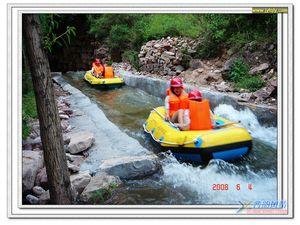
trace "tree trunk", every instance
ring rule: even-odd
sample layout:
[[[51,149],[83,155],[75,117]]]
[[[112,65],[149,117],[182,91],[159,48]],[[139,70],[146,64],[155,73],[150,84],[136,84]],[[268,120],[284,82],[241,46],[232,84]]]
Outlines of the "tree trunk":
[[[39,18],[37,14],[23,14],[23,36],[25,41],[26,53],[30,68],[35,95],[40,127],[40,133],[43,147],[44,159],[47,172],[51,203],[56,204],[71,204],[72,200],[71,193],[71,187],[65,152],[63,146],[63,140],[61,126],[54,95],[54,86],[51,77],[49,63],[45,52],[42,46],[40,26]]]

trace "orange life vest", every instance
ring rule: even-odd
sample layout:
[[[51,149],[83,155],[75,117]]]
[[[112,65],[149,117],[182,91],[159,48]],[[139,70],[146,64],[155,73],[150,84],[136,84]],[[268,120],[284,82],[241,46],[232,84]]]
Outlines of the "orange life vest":
[[[190,130],[208,130],[212,129],[212,124],[210,114],[210,108],[209,101],[206,99],[205,99],[200,102],[191,100],[189,100],[190,119],[191,121],[190,126]]]
[[[98,67],[94,62],[92,65],[93,69],[94,67],[94,71],[98,76],[98,74],[102,74],[104,70],[103,64],[102,66],[101,63]]]
[[[171,118],[177,110],[178,111],[180,109],[188,109],[189,105],[189,103],[188,94],[184,91],[183,90],[180,96],[176,96],[169,88],[167,91],[167,93],[169,97],[169,114]]]
[[[114,78],[114,74],[113,67],[109,66],[108,66],[106,67],[105,68],[105,72],[104,77],[107,78]]]

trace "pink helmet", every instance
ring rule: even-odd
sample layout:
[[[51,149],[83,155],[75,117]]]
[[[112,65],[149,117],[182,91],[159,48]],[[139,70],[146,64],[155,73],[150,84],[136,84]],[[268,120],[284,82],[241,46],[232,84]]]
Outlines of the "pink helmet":
[[[95,64],[99,65],[101,62],[97,57],[94,62],[95,62]]]
[[[188,97],[190,100],[200,100],[201,101],[202,100],[202,96],[201,92],[197,90],[192,90],[194,91],[189,92]]]
[[[170,82],[170,86],[173,87],[183,87],[183,82],[181,78],[177,77],[173,78],[172,78]]]

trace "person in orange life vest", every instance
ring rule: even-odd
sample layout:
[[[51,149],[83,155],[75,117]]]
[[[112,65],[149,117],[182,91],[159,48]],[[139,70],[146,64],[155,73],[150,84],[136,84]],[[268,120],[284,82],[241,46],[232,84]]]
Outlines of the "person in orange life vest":
[[[100,59],[96,58],[94,62],[92,64],[92,69],[91,71],[94,76],[98,78],[102,76],[104,76],[105,70],[105,68]]]
[[[192,90],[194,91],[189,92],[188,96],[189,100],[189,109],[188,109],[184,111],[182,123],[175,124],[179,129],[184,131],[189,130],[208,130],[212,128],[210,109],[208,100],[204,100],[203,101],[201,92],[197,90]]]
[[[182,79],[177,77],[170,80],[170,87],[167,91],[167,95],[165,99],[165,111],[166,109],[165,119],[172,122],[176,124],[181,124],[183,123],[184,111],[188,109],[188,104],[189,102],[187,93],[184,91]]]
[[[210,108],[209,101],[206,99],[202,99],[202,95],[200,91],[196,90],[194,90],[189,93],[189,100],[190,100],[189,104],[188,117],[190,120],[188,121],[189,125],[189,127],[188,125],[189,130],[209,130],[213,128],[212,122],[213,120]]]

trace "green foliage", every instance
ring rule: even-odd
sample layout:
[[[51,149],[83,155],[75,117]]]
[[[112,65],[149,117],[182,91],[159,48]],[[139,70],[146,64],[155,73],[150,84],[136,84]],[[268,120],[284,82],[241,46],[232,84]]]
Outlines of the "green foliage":
[[[25,139],[27,138],[30,132],[30,129],[28,125],[30,119],[34,119],[37,118],[37,114],[35,96],[33,92],[33,90],[22,96],[22,138]]]
[[[202,41],[199,45],[197,49],[197,57],[202,58],[209,58],[217,56],[222,48],[232,49],[233,51],[237,51],[241,49],[245,44],[253,41],[262,42],[276,42],[277,28],[277,18],[275,14],[264,15],[254,14],[248,14],[244,15],[240,14],[206,14],[201,17],[202,21]]]
[[[135,69],[139,69],[139,65],[138,52],[133,50],[129,50],[125,51],[122,55],[122,61],[125,62],[129,62]]]
[[[63,46],[68,46],[70,43],[72,38],[76,36],[76,31],[75,27],[71,26],[67,26],[65,30],[61,33],[58,33],[60,23],[59,18],[60,20],[60,15],[56,14],[41,14],[40,16],[41,26],[42,32],[43,46],[47,51],[51,52],[54,45]]]
[[[92,203],[95,204],[104,204],[106,200],[108,200],[112,195],[112,191],[117,188],[117,185],[115,183],[111,183],[108,188],[104,189],[100,189],[94,192],[91,198]]]
[[[249,71],[250,69],[248,65],[244,63],[245,62],[241,59],[237,59],[233,64],[229,73],[229,80],[233,82],[237,82],[245,77],[248,77],[249,75]]]
[[[141,22],[146,24],[143,31],[143,36],[145,41],[153,39],[159,39],[163,37],[172,36],[182,36],[196,38],[199,34],[200,22],[195,15],[191,14],[152,14],[147,17]]]
[[[232,66],[230,71],[229,74],[228,79],[233,82],[234,82],[234,86],[236,90],[242,89],[246,89],[251,92],[253,92],[263,87],[264,83],[260,76],[255,76],[249,75],[249,71],[250,69],[248,65],[241,59],[237,59]]]
[[[234,86],[235,88],[239,90],[242,89],[246,89],[250,91],[250,92],[254,92],[258,90],[264,86],[264,82],[263,81],[260,77],[261,76],[248,76],[250,77],[245,77],[245,78],[238,81]]]
[[[239,51],[245,44],[253,41],[260,42],[276,42],[277,28],[277,18],[275,14],[262,15],[258,14],[104,14],[100,15],[88,15],[90,28],[90,33],[100,40],[106,42],[112,50],[112,54],[120,57],[125,51],[132,50],[139,51],[141,46],[147,41],[169,36],[181,36],[201,39],[200,43],[196,50],[196,54],[189,56],[200,58],[209,58],[218,56],[223,48],[230,49],[233,51]]]

